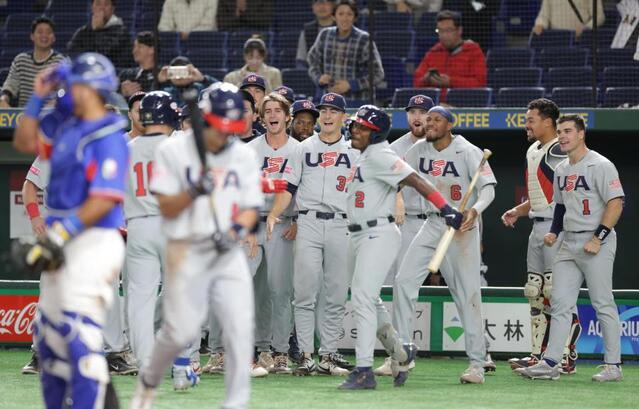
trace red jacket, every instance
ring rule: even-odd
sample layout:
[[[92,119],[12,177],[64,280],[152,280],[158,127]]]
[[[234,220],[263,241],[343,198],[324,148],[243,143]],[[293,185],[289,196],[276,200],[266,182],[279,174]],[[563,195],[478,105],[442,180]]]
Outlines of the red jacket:
[[[447,74],[450,78],[450,83],[449,88],[466,88],[485,87],[487,82],[487,69],[484,55],[479,45],[471,40],[465,40],[461,46],[451,52],[449,51],[439,42],[432,47],[425,55],[414,74],[414,87],[428,87],[433,85],[424,83],[423,78],[430,69],[437,69],[440,74]],[[442,89],[441,100],[445,100],[446,89]]]

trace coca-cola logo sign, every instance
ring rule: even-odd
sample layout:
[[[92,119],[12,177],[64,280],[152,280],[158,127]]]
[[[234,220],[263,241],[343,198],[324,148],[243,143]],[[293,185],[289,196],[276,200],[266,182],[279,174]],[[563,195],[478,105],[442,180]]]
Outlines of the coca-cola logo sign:
[[[9,295],[0,295],[0,343],[27,342],[31,342],[35,318],[37,310],[37,306],[38,296]]]

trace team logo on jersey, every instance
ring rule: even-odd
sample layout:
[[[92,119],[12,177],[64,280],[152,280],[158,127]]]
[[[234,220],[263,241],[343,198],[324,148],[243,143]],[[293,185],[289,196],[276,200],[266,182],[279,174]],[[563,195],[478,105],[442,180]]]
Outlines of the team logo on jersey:
[[[325,168],[333,166],[337,167],[343,165],[350,170],[351,166],[351,162],[347,154],[334,151],[328,151],[330,152],[317,153],[317,160],[315,161],[312,160],[312,154],[308,151],[305,156],[305,160],[306,166],[311,167],[315,167],[319,166]]]
[[[456,169],[454,162],[442,160],[429,160],[427,168],[425,165],[425,158],[421,157],[419,164],[419,170],[423,173],[428,174],[432,176],[442,176],[444,177],[450,174],[456,177],[459,177],[459,173]]]
[[[618,189],[622,188],[622,186],[619,178],[617,178],[609,182],[609,186],[610,188],[614,188]]]
[[[357,180],[361,183],[365,182],[364,181],[361,175],[360,169],[359,167],[355,167],[351,172],[347,178],[347,183],[354,181],[352,180]]]
[[[394,173],[399,173],[403,168],[404,170],[405,165],[404,161],[400,159],[398,159],[391,167],[391,171]]]
[[[118,165],[116,161],[111,158],[109,158],[104,161],[102,165],[101,170],[102,177],[106,180],[114,179],[116,177],[118,169]]]
[[[264,157],[264,161],[263,164],[262,169],[265,174],[278,173],[290,173],[292,168],[287,167],[288,159],[281,157]]]
[[[587,183],[585,176],[572,174],[574,175],[562,176],[564,177],[558,176],[557,180],[560,191],[564,191],[569,192],[575,190],[582,189],[587,191],[591,190]]]
[[[240,181],[239,176],[235,170],[218,167],[213,168],[208,170],[209,174],[213,176],[214,186],[216,189],[219,185],[223,188],[234,187],[240,190]],[[189,184],[195,184],[197,181],[197,177],[191,177],[191,167],[186,168],[186,178]]]

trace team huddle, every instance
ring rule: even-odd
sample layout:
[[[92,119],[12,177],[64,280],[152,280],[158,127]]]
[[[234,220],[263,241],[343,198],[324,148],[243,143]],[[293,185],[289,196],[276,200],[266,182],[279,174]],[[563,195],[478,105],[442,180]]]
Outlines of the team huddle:
[[[294,101],[286,86],[265,96],[264,78],[249,73],[240,87],[220,82],[185,98],[187,105],[181,109],[169,94],[159,91],[134,95],[129,102],[132,130],[127,134],[125,120],[104,105],[118,85],[113,64],[101,54],[85,53],[72,62],[40,73],[13,140],[17,149],[39,155],[26,180],[45,192],[46,224],[33,223],[41,217],[34,193],[24,202],[38,238],[24,242],[18,254],[27,272],[40,275],[40,298],[34,337],[45,406],[83,408],[118,407],[102,345],[109,331],[108,316],[119,274],[124,278],[126,333],[139,373],[131,409],[149,409],[169,367],[175,390],[186,390],[198,384],[202,373],[224,373],[227,390],[223,408],[247,408],[250,395],[250,378],[284,374],[346,376],[338,387],[346,390],[375,389],[378,376],[391,375],[395,387],[406,385],[418,350],[412,338],[417,295],[442,237],[449,228],[454,235],[439,267],[454,300],[465,334],[465,348],[470,364],[459,378],[461,383],[484,384],[486,373],[495,371],[483,327],[480,280],[480,216],[494,199],[497,181],[481,149],[453,131],[455,119],[450,110],[419,94],[412,97],[405,109],[410,131],[389,145],[391,117],[375,105],[363,105],[349,119],[343,95],[327,92],[316,107],[310,100]],[[526,130],[531,146],[527,153],[526,182],[529,200],[503,213],[502,223],[513,228],[519,216],[533,219],[527,254],[528,279],[524,291],[531,307],[532,355],[509,360],[512,368],[526,378],[553,379],[576,372],[576,343],[581,329],[576,311],[577,296],[584,278],[602,327],[605,347],[604,368],[592,377],[594,381],[621,381],[619,319],[612,292],[612,269],[616,246],[615,226],[621,214],[624,194],[617,171],[611,162],[585,145],[585,122],[577,115],[560,116],[557,105],[543,98],[529,103]],[[354,365],[338,352],[349,288],[357,334]],[[211,355],[205,367],[199,367],[201,328],[207,328]],[[389,276],[393,285],[392,315],[383,304],[379,292]],[[379,340],[389,356],[382,366],[373,370],[374,342]],[[53,110],[42,111],[55,94]]]

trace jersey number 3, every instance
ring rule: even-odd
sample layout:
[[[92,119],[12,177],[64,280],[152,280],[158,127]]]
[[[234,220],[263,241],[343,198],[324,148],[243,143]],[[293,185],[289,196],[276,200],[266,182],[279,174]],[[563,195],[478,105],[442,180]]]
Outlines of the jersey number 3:
[[[138,162],[134,164],[133,168],[136,178],[136,186],[135,193],[136,197],[145,196],[147,195],[147,190],[150,180],[152,176],[153,163],[154,162],[150,161],[145,164],[144,162]],[[146,167],[146,179],[144,173]]]

